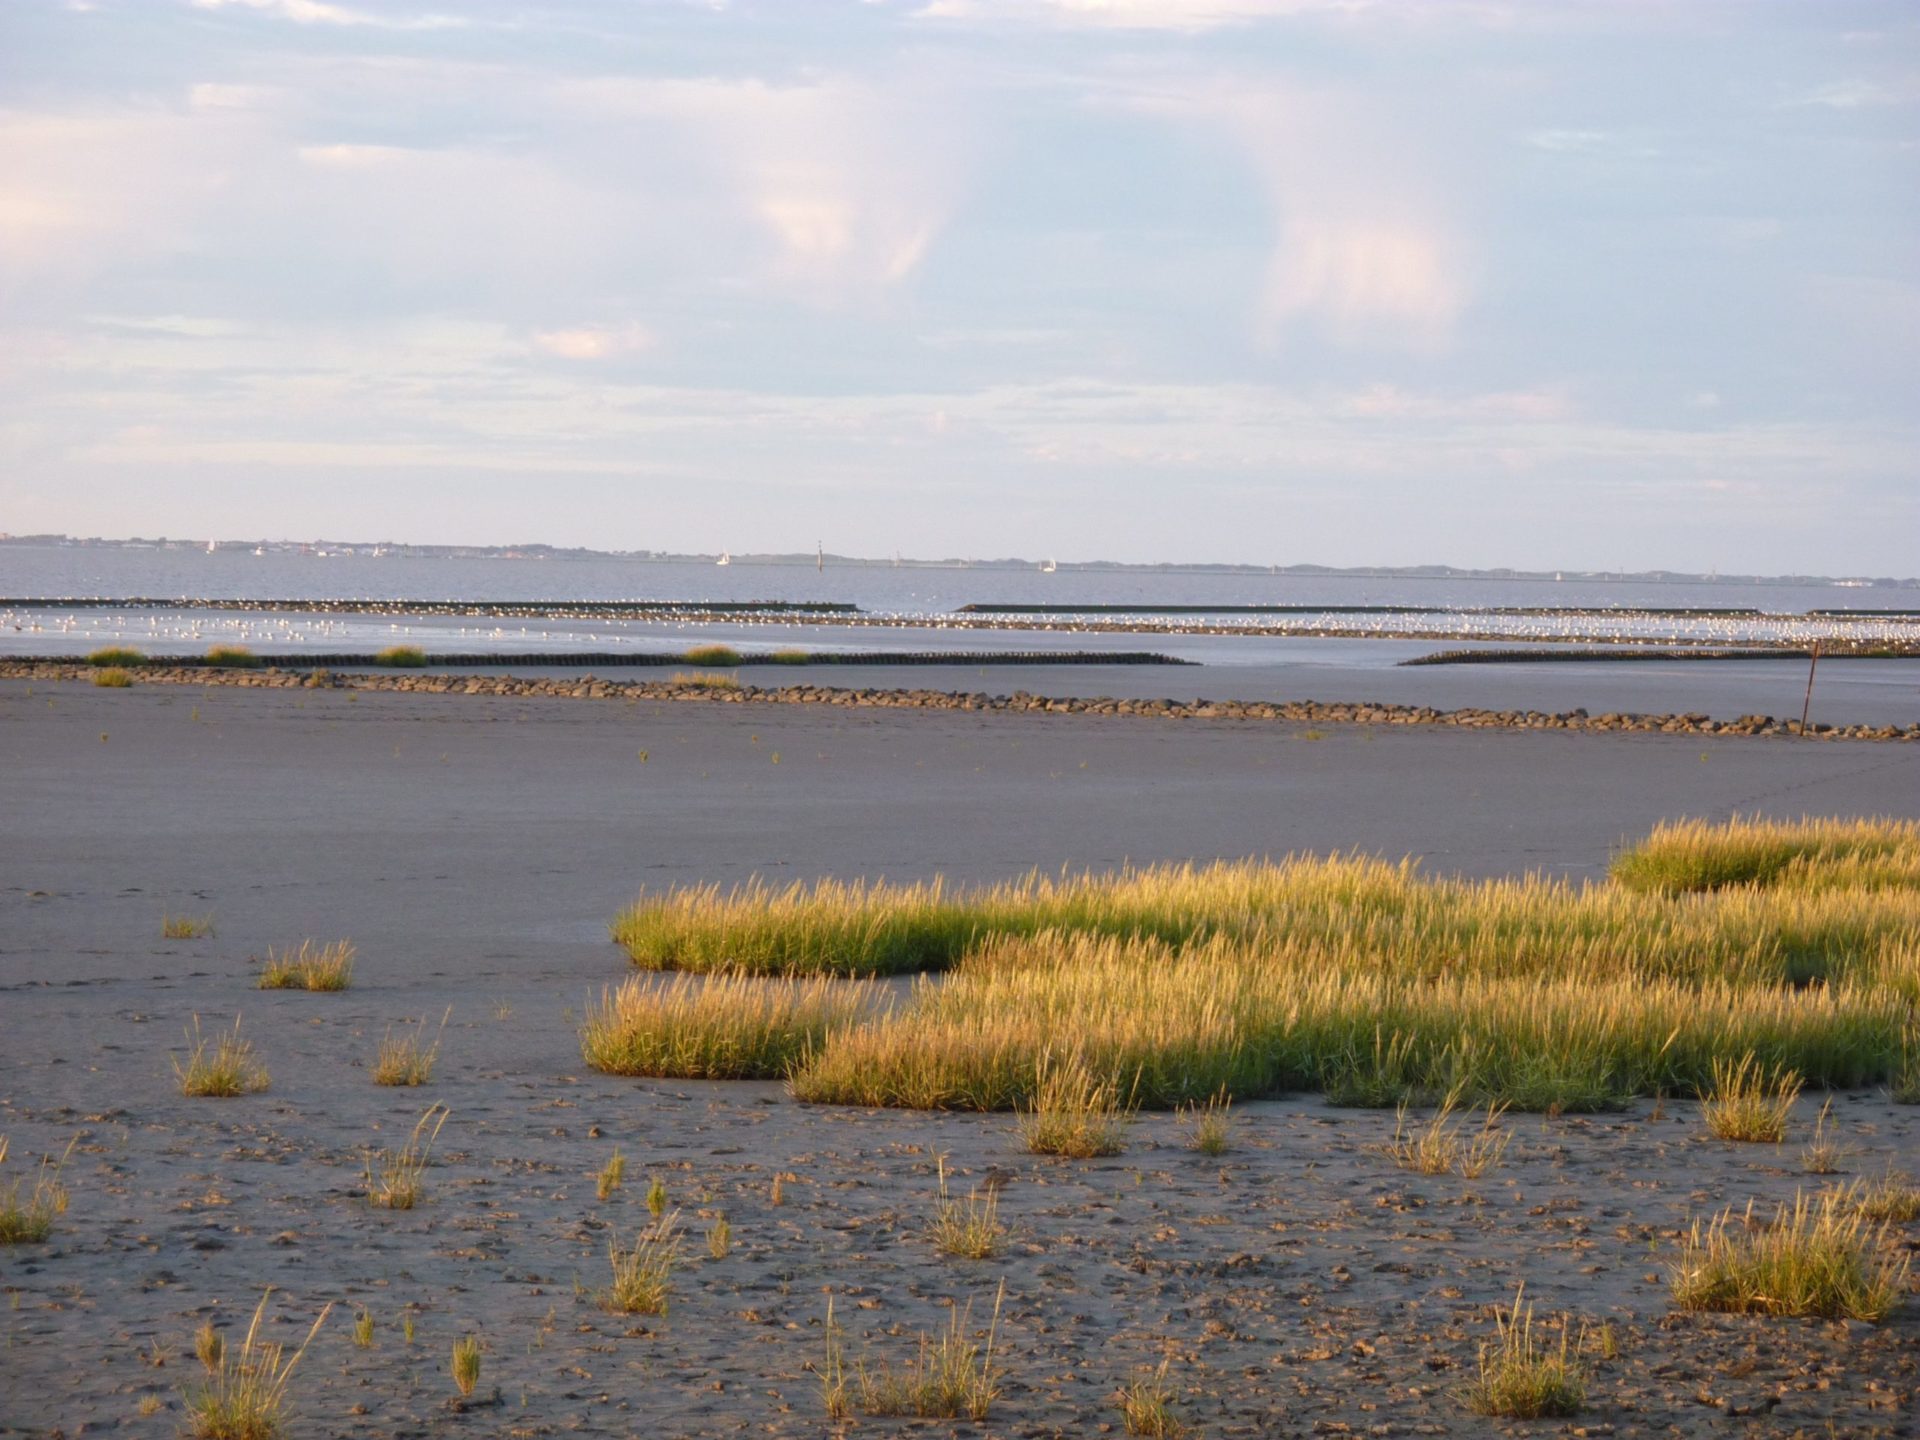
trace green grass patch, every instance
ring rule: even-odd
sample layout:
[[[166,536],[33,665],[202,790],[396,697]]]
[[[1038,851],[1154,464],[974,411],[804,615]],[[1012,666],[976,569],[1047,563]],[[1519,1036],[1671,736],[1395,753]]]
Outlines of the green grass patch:
[[[388,668],[424,668],[430,662],[427,653],[421,647],[408,645],[398,645],[385,648],[373,656],[373,664]]]
[[[268,950],[262,962],[257,982],[260,989],[294,989],[316,992],[342,991],[349,988],[356,955],[355,946],[349,941],[343,940],[322,944],[306,939],[296,949]]]
[[[95,670],[92,677],[92,682],[97,688],[127,688],[134,684],[133,676],[126,668],[108,667]]]
[[[1769,1220],[1728,1209],[1703,1226],[1696,1220],[1671,1275],[1674,1300],[1682,1309],[1881,1322],[1897,1308],[1906,1291],[1911,1258],[1896,1246],[1887,1224],[1862,1215],[1853,1191],[1832,1189],[1811,1200],[1802,1192]]]
[[[204,660],[207,665],[218,668],[260,668],[265,662],[244,646],[216,645],[207,650]]]
[[[727,667],[742,664],[742,655],[729,646],[721,644],[710,644],[692,648],[683,655],[684,662],[696,666]]]
[[[132,667],[145,663],[146,658],[142,651],[128,647],[103,647],[90,653],[87,658],[87,664],[97,667]]]
[[[806,650],[794,648],[784,648],[774,651],[768,658],[774,663],[785,665],[807,665],[814,662],[814,654]]]
[[[599,1004],[588,1009],[581,1031],[582,1054],[588,1065],[611,1074],[713,1079],[779,1079],[832,1032],[871,1015],[880,1008],[880,996],[870,982],[843,982],[818,978],[803,980],[735,975],[704,977],[680,975],[665,983],[636,977],[603,994]]]

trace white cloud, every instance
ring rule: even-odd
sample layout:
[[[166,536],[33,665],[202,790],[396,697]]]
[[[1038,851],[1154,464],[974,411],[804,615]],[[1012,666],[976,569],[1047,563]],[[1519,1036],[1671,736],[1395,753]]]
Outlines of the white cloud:
[[[555,357],[572,360],[596,360],[614,357],[652,348],[657,338],[644,326],[631,323],[625,325],[582,327],[541,332],[533,336],[535,347]]]
[[[916,13],[923,18],[940,20],[1037,22],[1062,27],[1083,26],[1130,30],[1161,30],[1191,33],[1301,14],[1352,13],[1375,8],[1378,0],[933,0]]]
[[[192,8],[211,11],[235,7],[268,14],[299,24],[312,25],[362,26],[395,30],[435,30],[465,27],[469,22],[463,17],[436,13],[407,16],[354,9],[320,0],[190,0]]]

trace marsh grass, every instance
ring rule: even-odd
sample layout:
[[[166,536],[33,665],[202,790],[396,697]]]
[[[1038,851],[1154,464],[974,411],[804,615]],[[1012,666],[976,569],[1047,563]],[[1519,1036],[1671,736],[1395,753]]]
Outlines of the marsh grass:
[[[1000,1372],[994,1358],[998,1323],[1004,1301],[1004,1280],[996,1293],[992,1319],[983,1340],[972,1335],[970,1303],[952,1308],[947,1326],[936,1334],[921,1333],[915,1357],[903,1364],[857,1360],[850,1376],[847,1367],[844,1332],[834,1319],[830,1296],[826,1322],[826,1358],[820,1370],[824,1404],[831,1419],[847,1418],[857,1408],[869,1416],[944,1419],[966,1417],[978,1423],[989,1418],[992,1403],[999,1395]]]
[[[610,1284],[599,1296],[601,1305],[611,1313],[665,1315],[671,1297],[673,1268],[678,1261],[681,1239],[675,1232],[679,1211],[659,1217],[652,1226],[638,1234],[630,1245],[622,1247],[616,1238],[609,1238]]]
[[[415,1124],[407,1142],[399,1148],[384,1148],[368,1152],[365,1164],[365,1179],[369,1203],[376,1207],[392,1209],[413,1209],[424,1193],[424,1178],[433,1144],[450,1114],[446,1106],[436,1104],[428,1107]]]
[[[386,668],[425,668],[429,662],[427,654],[421,647],[409,645],[395,645],[383,649],[373,656],[373,665]]]
[[[1078,1053],[1056,1058],[1048,1051],[1039,1058],[1030,1104],[1019,1111],[1019,1133],[1030,1152],[1074,1158],[1091,1158],[1117,1154],[1125,1149],[1125,1131],[1133,1117],[1135,1105],[1130,1091],[1124,1098],[1117,1080],[1101,1076]]]
[[[1833,1099],[1829,1095],[1817,1116],[1813,1136],[1802,1152],[1802,1169],[1807,1173],[1821,1175],[1834,1174],[1837,1170],[1845,1149],[1829,1134],[1828,1127],[1832,1113]]]
[[[260,989],[293,989],[314,992],[337,992],[349,988],[356,954],[354,944],[345,940],[321,944],[305,939],[297,949],[268,950],[262,962],[257,984]]]
[[[28,1176],[15,1177],[0,1187],[0,1245],[43,1243],[50,1237],[55,1219],[68,1209],[70,1194],[60,1177],[77,1141],[77,1135],[57,1161],[45,1155],[28,1183]],[[8,1138],[0,1135],[0,1165],[5,1163],[9,1149]]]
[[[612,1154],[596,1174],[596,1192],[598,1200],[605,1202],[622,1186],[626,1167],[626,1159],[616,1146]]]
[[[730,646],[715,643],[695,647],[685,652],[682,658],[685,663],[697,666],[728,667],[742,664],[742,655]]]
[[[768,658],[774,663],[785,665],[807,665],[813,662],[815,656],[807,650],[795,648],[783,648],[773,652]]]
[[[1457,1118],[1461,1096],[1457,1090],[1447,1095],[1426,1123],[1416,1128],[1409,1128],[1407,1107],[1403,1105],[1396,1112],[1396,1128],[1392,1140],[1379,1148],[1401,1168],[1425,1175],[1455,1174],[1475,1180],[1502,1160],[1512,1135],[1497,1124],[1505,1106],[1489,1102],[1479,1126],[1471,1126],[1471,1114]]]
[[[360,1349],[372,1348],[374,1336],[374,1319],[371,1310],[363,1309],[357,1314],[352,1332],[353,1343]]]
[[[212,912],[202,916],[176,915],[163,912],[162,927],[163,938],[174,940],[189,940],[213,936],[216,931]]]
[[[1609,871],[1615,882],[1627,888],[1672,893],[1713,890],[1744,885],[1802,889],[1846,887],[1920,889],[1920,822],[1887,818],[1847,819],[1804,819],[1795,822],[1736,818],[1720,825],[1695,820],[1658,824],[1647,840],[1615,857]]]
[[[665,1211],[667,1202],[667,1192],[663,1182],[658,1176],[653,1176],[650,1181],[646,1195],[646,1201],[650,1214],[657,1220],[661,1218]]]
[[[454,1342],[450,1358],[450,1371],[457,1390],[462,1397],[470,1397],[478,1384],[482,1368],[482,1351],[477,1337],[467,1335]]]
[[[205,1370],[210,1373],[219,1369],[224,1352],[224,1338],[210,1320],[205,1322],[195,1331],[194,1338],[195,1355]]]
[[[450,1006],[444,1013],[439,1029],[429,1043],[425,1038],[424,1017],[404,1033],[396,1038],[391,1027],[384,1033],[377,1052],[373,1072],[374,1083],[382,1086],[419,1087],[431,1081],[446,1023],[450,1015]]]
[[[92,685],[102,688],[128,688],[134,684],[134,679],[131,673],[124,668],[110,667],[95,670],[92,677]]]
[[[1920,1218],[1920,1185],[1891,1167],[1878,1179],[1857,1181],[1844,1192],[1855,1213],[1870,1221],[1904,1225]]]
[[[724,1215],[717,1217],[709,1226],[706,1237],[708,1251],[711,1258],[717,1261],[725,1259],[731,1250],[732,1231],[730,1224]]]
[[[1180,1440],[1188,1432],[1173,1408],[1175,1391],[1166,1381],[1171,1359],[1170,1353],[1152,1374],[1137,1377],[1126,1386],[1119,1396],[1123,1423],[1127,1434],[1149,1440]]]
[[[90,666],[115,668],[134,667],[145,663],[146,658],[142,651],[128,647],[109,646],[96,649],[87,656],[87,662]]]
[[[929,1234],[938,1252],[966,1259],[985,1259],[994,1256],[1004,1240],[1007,1228],[998,1218],[998,1190],[991,1189],[983,1196],[974,1188],[963,1200],[952,1196],[949,1191],[943,1154],[937,1158],[938,1186],[934,1214],[929,1226]]]
[[[199,1016],[195,1015],[187,1037],[188,1048],[185,1064],[177,1056],[170,1057],[183,1096],[229,1098],[266,1090],[271,1081],[266,1067],[257,1057],[250,1042],[241,1037],[239,1016],[235,1018],[232,1029],[209,1039],[202,1033]]]
[[[1570,1416],[1584,1406],[1587,1374],[1577,1356],[1582,1346],[1571,1341],[1569,1322],[1562,1318],[1558,1347],[1542,1342],[1535,1334],[1533,1306],[1524,1301],[1524,1284],[1518,1288],[1511,1308],[1495,1310],[1497,1339],[1480,1347],[1478,1374],[1464,1396],[1471,1410],[1486,1416],[1525,1419]]]
[[[1920,1024],[1910,1024],[1904,1028],[1888,1084],[1889,1097],[1896,1104],[1920,1105]]]
[[[205,664],[218,668],[258,668],[265,662],[245,647],[233,645],[216,645],[209,648],[204,658]]]
[[[1702,1115],[1712,1135],[1731,1141],[1780,1144],[1786,1138],[1793,1107],[1802,1087],[1801,1077],[1791,1069],[1762,1067],[1751,1050],[1737,1060],[1715,1058],[1712,1063],[1713,1087],[1701,1096]]]
[[[1897,1307],[1906,1289],[1911,1259],[1893,1246],[1887,1224],[1860,1213],[1852,1188],[1825,1190],[1814,1200],[1799,1192],[1791,1206],[1781,1206],[1770,1222],[1755,1219],[1751,1202],[1741,1214],[1728,1207],[1704,1226],[1696,1218],[1671,1273],[1671,1292],[1681,1309],[1882,1322]]]
[[[1232,1100],[1223,1089],[1208,1098],[1204,1103],[1189,1103],[1183,1110],[1188,1133],[1188,1147],[1211,1158],[1226,1154],[1232,1147]]]
[[[217,1342],[201,1349],[205,1378],[185,1389],[185,1404],[196,1435],[203,1440],[271,1440],[281,1433],[281,1414],[293,1373],[331,1311],[331,1303],[323,1308],[298,1349],[288,1357],[279,1343],[259,1339],[258,1332],[272,1288],[263,1297],[237,1350]],[[208,1349],[214,1358],[208,1363]]]
[[[741,683],[734,675],[721,673],[677,672],[668,677],[671,685],[717,690],[736,690],[741,688]]]
[[[871,982],[841,982],[823,978],[799,980],[725,974],[706,977],[679,975],[664,983],[634,977],[603,993],[598,1006],[589,1006],[579,1035],[586,1063],[607,1073],[705,1079],[780,1078],[833,1031],[879,1011],[882,997]]]

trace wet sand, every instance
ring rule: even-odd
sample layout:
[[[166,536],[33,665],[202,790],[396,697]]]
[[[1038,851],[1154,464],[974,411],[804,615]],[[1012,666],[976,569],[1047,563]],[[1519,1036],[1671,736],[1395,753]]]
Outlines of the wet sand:
[[[1260,725],[400,695],[0,685],[0,1126],[22,1159],[82,1137],[66,1173],[75,1197],[49,1245],[0,1250],[0,1434],[176,1433],[199,1321],[241,1325],[268,1281],[293,1340],[326,1300],[341,1302],[294,1384],[294,1434],[827,1435],[815,1377],[828,1292],[856,1353],[903,1360],[957,1298],[982,1322],[1004,1277],[1004,1392],[985,1425],[862,1420],[863,1434],[1084,1435],[1120,1425],[1112,1393],[1169,1349],[1181,1413],[1203,1435],[1575,1433],[1738,1435],[1914,1434],[1920,1303],[1885,1327],[1673,1315],[1663,1281],[1680,1230],[1723,1204],[1790,1198],[1817,1096],[1782,1149],[1707,1140],[1690,1101],[1591,1118],[1514,1117],[1508,1162],[1479,1181],[1407,1175],[1372,1150],[1393,1119],[1300,1096],[1243,1107],[1236,1150],[1211,1161],[1185,1149],[1175,1118],[1144,1117],[1125,1155],[1088,1163],[1026,1156],[1006,1119],[802,1108],[771,1085],[617,1081],[583,1069],[573,1035],[582,1002],[627,972],[604,922],[644,886],[823,874],[996,879],[1029,868],[1360,847],[1464,874],[1599,873],[1610,848],[1667,814],[1920,812],[1920,756],[1911,747],[1662,737]],[[1612,1326],[1618,1354],[1595,1360],[1590,1411],[1572,1423],[1509,1427],[1470,1416],[1457,1398],[1499,1303],[1522,1278],[1541,1305]],[[575,1291],[603,1283],[607,1235],[635,1233],[657,1174],[691,1235],[667,1317],[613,1317]],[[234,1101],[181,1099],[167,1064],[193,1014],[222,1025],[238,1012],[274,1072],[266,1094]],[[940,1150],[959,1184],[998,1183],[1013,1244],[993,1261],[944,1260],[925,1239]],[[430,1100],[453,1107],[420,1210],[372,1211],[361,1194],[363,1147],[394,1142]],[[304,937],[352,937],[362,952],[353,988],[340,996],[255,991],[247,957]],[[1834,1107],[1850,1174],[1920,1157],[1920,1112],[1856,1093]],[[453,1006],[435,1084],[413,1092],[373,1087],[365,1070],[385,1026]],[[470,1332],[487,1346],[478,1411],[449,1411],[448,1346]],[[217,914],[214,938],[162,941],[161,911]],[[592,1176],[617,1145],[630,1160],[626,1188],[602,1204]],[[734,1249],[710,1259],[702,1236],[724,1211]],[[376,1317],[372,1349],[348,1338],[358,1306]]]

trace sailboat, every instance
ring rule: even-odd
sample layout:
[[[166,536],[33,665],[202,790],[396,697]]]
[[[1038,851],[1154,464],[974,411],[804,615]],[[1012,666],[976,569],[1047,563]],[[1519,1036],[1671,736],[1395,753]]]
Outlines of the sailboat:
[[[715,563],[720,566],[729,566],[732,562],[730,552],[724,550],[720,555]]]
[[[1051,574],[1056,572],[1058,567],[1056,561],[1051,557],[1039,567],[1041,573]]]
[[[816,565],[817,573],[823,573],[824,569],[824,557],[823,542],[817,542],[817,548]]]

